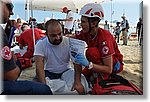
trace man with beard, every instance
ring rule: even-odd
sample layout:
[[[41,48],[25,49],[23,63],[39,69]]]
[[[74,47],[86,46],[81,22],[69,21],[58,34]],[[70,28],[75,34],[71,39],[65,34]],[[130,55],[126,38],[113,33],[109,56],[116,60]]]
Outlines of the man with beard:
[[[64,81],[65,84],[68,90],[71,92],[75,90],[78,91],[70,94],[84,94],[86,91],[87,87],[87,83],[84,76],[76,72],[80,72],[76,70],[80,69],[76,67],[78,67],[78,65],[75,65],[75,71],[74,70],[68,67],[70,59],[70,55],[69,52],[70,48],[69,43],[69,38],[64,36],[63,37],[63,33],[62,28],[60,22],[54,19],[50,19],[52,20],[47,21],[45,25],[46,30],[46,34],[47,36],[45,38],[38,41],[35,47],[34,55],[35,59],[36,67],[36,72],[37,80],[42,83],[47,83],[46,77],[47,79],[47,77],[51,80],[60,79],[60,81]],[[75,76],[74,73],[74,71],[75,72]],[[65,90],[64,94],[66,92]],[[68,94],[67,92],[66,94]],[[58,87],[58,84],[57,85]]]

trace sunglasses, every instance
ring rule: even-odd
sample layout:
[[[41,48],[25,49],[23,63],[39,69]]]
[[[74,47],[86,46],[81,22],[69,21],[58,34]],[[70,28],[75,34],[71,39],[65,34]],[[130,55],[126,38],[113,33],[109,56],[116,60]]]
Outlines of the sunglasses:
[[[6,5],[9,11],[12,11],[14,7],[12,3],[6,3]]]

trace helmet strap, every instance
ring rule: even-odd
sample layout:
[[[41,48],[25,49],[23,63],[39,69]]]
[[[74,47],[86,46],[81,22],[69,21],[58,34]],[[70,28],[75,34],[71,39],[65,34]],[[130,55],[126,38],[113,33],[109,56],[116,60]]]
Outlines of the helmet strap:
[[[91,22],[90,18],[88,18],[89,28],[88,34],[89,33],[92,31]]]
[[[90,18],[88,18],[89,28],[88,34],[89,33],[92,31],[91,21]],[[101,20],[100,18],[98,22],[97,20],[97,25],[96,23],[95,28],[99,23]]]

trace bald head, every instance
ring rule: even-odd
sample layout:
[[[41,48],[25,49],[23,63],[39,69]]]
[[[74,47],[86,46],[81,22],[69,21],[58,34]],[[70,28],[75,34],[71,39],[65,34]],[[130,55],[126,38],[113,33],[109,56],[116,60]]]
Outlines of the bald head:
[[[63,33],[61,25],[62,24],[58,23],[60,22],[54,19],[50,19],[52,20],[47,21],[45,25],[46,31],[46,33],[48,37],[50,43],[54,45],[59,45],[62,41],[62,37]]]
[[[45,27],[47,32],[50,30],[54,30],[60,28],[62,31],[62,29],[61,25],[59,21],[54,19],[50,19],[52,20],[48,20],[45,25]]]

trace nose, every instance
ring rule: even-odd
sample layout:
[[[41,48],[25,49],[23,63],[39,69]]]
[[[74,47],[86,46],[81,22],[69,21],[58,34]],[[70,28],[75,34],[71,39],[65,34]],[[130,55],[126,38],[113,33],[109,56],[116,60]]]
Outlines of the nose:
[[[81,22],[81,28],[83,26],[83,22]]]
[[[14,15],[13,10],[10,10],[9,13],[10,15]]]
[[[61,36],[59,34],[58,36],[57,34],[56,39],[59,40]]]

